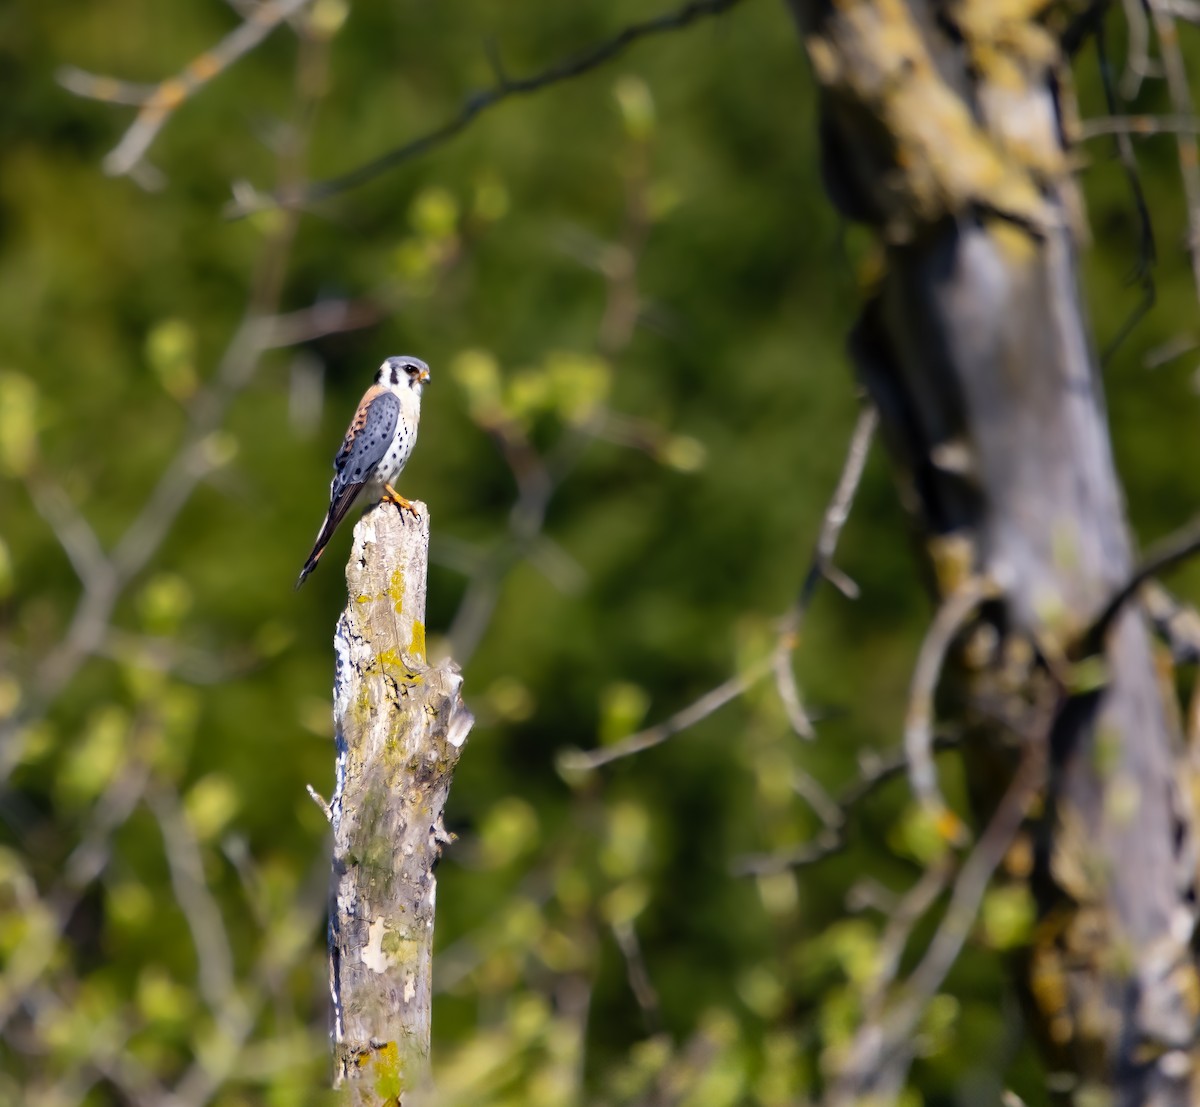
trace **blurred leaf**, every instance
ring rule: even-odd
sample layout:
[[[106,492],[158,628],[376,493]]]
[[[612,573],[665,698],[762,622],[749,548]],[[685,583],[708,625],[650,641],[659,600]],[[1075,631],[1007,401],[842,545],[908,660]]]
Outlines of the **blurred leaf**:
[[[15,578],[13,562],[10,550],[4,539],[0,535],[0,600],[6,599],[12,594]]]
[[[646,142],[653,136],[655,125],[655,110],[653,98],[648,86],[641,78],[631,75],[624,75],[617,80],[614,86],[614,92],[626,132],[635,142]]]
[[[510,195],[500,175],[493,170],[485,170],[476,177],[472,211],[476,219],[489,223],[502,219],[508,212],[510,205]]]
[[[1026,945],[1031,939],[1036,916],[1036,906],[1028,887],[1024,885],[1013,884],[994,887],[987,891],[981,907],[980,918],[984,939],[993,949],[1009,950]]]
[[[9,718],[15,713],[21,702],[21,688],[14,676],[0,673],[0,721]]]
[[[190,1017],[195,1005],[192,991],[170,978],[161,966],[151,965],[143,969],[138,980],[136,1001],[141,1012],[149,1021],[159,1023],[182,1023]]]
[[[620,681],[607,685],[601,694],[599,732],[600,745],[610,745],[636,732],[643,722],[650,705],[650,697],[643,688],[630,682]]]
[[[196,337],[194,329],[181,319],[166,319],[154,326],[146,337],[146,357],[164,390],[175,399],[185,401],[195,393],[198,383],[195,367]]]
[[[141,590],[137,601],[143,624],[147,630],[154,634],[169,635],[176,631],[193,604],[192,590],[184,579],[173,573],[159,573],[151,578]]]
[[[651,848],[649,813],[642,804],[632,801],[621,801],[612,805],[608,813],[605,839],[600,854],[600,862],[605,874],[614,879],[622,879],[640,873],[649,859]]]
[[[927,1003],[921,1018],[919,1054],[924,1057],[932,1057],[946,1050],[953,1044],[956,1027],[961,1015],[960,1005],[956,997],[943,993],[935,996]]]
[[[38,411],[38,393],[35,385],[28,377],[12,372],[0,372],[0,471],[9,476],[20,477],[27,473],[36,451],[36,434]]]
[[[453,195],[444,187],[434,186],[423,189],[414,199],[410,212],[410,222],[414,229],[420,236],[437,239],[446,238],[455,233],[459,216],[458,204]]]
[[[198,780],[187,793],[184,802],[186,816],[193,832],[200,841],[210,841],[220,834],[241,807],[241,800],[233,783],[228,777],[218,773],[212,773]]]
[[[644,911],[651,898],[651,892],[646,882],[638,880],[629,880],[617,885],[604,898],[601,907],[604,916],[610,925],[616,926],[630,924]]]
[[[554,395],[554,402],[562,418],[569,423],[580,425],[588,422],[607,398],[611,383],[611,368],[606,360],[597,356],[577,354],[565,351],[555,351],[548,355],[545,363],[549,386]]]
[[[309,12],[307,21],[310,32],[318,37],[331,38],[340,31],[350,11],[349,3],[345,0],[316,0]]]
[[[887,833],[888,846],[898,854],[911,858],[924,866],[928,866],[944,855],[947,849],[947,840],[944,833],[945,826],[938,814],[916,803],[909,805],[900,819]]]
[[[536,708],[536,702],[528,686],[511,677],[500,677],[490,685],[486,693],[486,698],[489,706],[496,717],[503,722],[514,723],[526,721],[534,715]]]
[[[780,978],[777,967],[760,964],[751,968],[739,976],[736,983],[738,994],[742,1000],[756,1015],[765,1020],[770,1020],[780,1015],[788,999],[788,995]]]
[[[492,354],[484,350],[472,349],[463,351],[456,356],[451,365],[452,376],[466,395],[468,410],[473,420],[486,425],[494,421],[501,410],[501,390],[499,366]]]
[[[126,711],[120,706],[109,704],[97,708],[92,712],[79,740],[69,749],[63,768],[57,779],[57,789],[65,805],[77,807],[99,794],[115,774],[125,759],[130,734],[130,720]]]
[[[660,447],[658,456],[663,463],[674,470],[684,473],[698,472],[705,465],[707,454],[704,444],[697,439],[687,436],[671,436],[664,441]]]
[[[516,796],[508,796],[495,803],[483,820],[480,830],[481,849],[487,866],[493,868],[511,864],[514,860],[537,844],[539,837],[539,827],[536,813],[530,804]]]

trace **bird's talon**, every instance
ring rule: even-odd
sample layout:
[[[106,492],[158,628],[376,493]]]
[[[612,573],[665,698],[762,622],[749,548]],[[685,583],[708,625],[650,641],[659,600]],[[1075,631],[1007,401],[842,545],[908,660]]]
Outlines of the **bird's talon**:
[[[412,503],[393,489],[390,485],[385,485],[385,493],[381,498],[381,502],[394,504],[401,512],[408,511],[418,523],[421,519],[421,516]]]

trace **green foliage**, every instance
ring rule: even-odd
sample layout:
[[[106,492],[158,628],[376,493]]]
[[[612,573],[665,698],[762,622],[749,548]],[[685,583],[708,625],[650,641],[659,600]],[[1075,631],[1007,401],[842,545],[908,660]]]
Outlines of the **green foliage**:
[[[305,591],[290,588],[324,506],[331,457],[355,403],[382,356],[410,350],[433,366],[419,445],[400,490],[429,503],[434,535],[428,622],[430,653],[454,652],[479,723],[463,756],[447,821],[459,837],[439,870],[434,1059],[441,1105],[677,1104],[779,1107],[816,1100],[873,1001],[891,908],[924,868],[952,852],[945,835],[888,783],[853,815],[848,849],[797,873],[735,876],[740,858],[811,844],[824,827],[798,786],[801,771],[835,795],[861,772],[860,753],[896,749],[915,646],[928,615],[885,464],[873,460],[837,560],[863,590],[857,606],[825,589],[806,619],[795,665],[819,738],[798,740],[770,680],[653,750],[595,773],[557,774],[556,753],[614,743],[761,663],[797,590],[855,418],[854,384],[841,351],[858,302],[862,237],[840,225],[821,192],[814,104],[800,44],[781,4],[745,3],[721,19],[641,44],[604,70],[484,113],[463,134],[375,181],[290,216],[270,205],[236,221],[221,216],[230,195],[269,197],[292,159],[325,180],[450,117],[467,91],[495,79],[484,40],[513,75],[530,72],[647,15],[639,2],[509,5],[322,1],[178,109],[149,153],[165,187],[150,193],[100,170],[133,110],[71,98],[50,77],[62,64],[157,81],[226,34],[236,16],[216,3],[19,3],[0,13],[0,298],[0,723],[8,785],[0,834],[0,1103],[151,1103],[182,1087],[222,1107],[326,1103],[325,819],[304,790],[331,791],[330,647],[349,535],[340,533]],[[1118,453],[1139,528],[1159,534],[1191,512],[1200,478],[1184,456],[1197,414],[1183,361],[1146,375],[1141,360],[1194,316],[1175,167],[1166,146],[1148,147],[1143,176],[1160,229],[1159,305],[1106,367]],[[968,1089],[1012,1082],[1032,1104],[1044,1102],[1028,1056],[999,1045],[1004,982],[994,956],[1028,940],[1033,907],[1013,888],[993,889],[949,986],[925,1010],[906,1104],[967,1102]],[[1087,178],[1098,243],[1087,269],[1102,343],[1133,304],[1131,206],[1120,172],[1100,159]],[[110,552],[150,503],[144,557],[74,661],[69,642],[96,543]],[[239,378],[234,341],[253,295],[278,322],[276,336]],[[339,299],[357,309],[357,330],[327,325],[312,305]],[[151,500],[160,479],[178,469],[198,476],[178,500]],[[930,937],[927,922],[900,958],[906,971]],[[1085,108],[1101,101],[1083,73]]]

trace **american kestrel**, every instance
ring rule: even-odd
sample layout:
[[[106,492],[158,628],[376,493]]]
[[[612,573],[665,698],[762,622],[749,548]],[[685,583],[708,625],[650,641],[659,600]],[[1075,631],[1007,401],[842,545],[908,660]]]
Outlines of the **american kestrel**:
[[[417,437],[422,389],[430,379],[429,365],[414,356],[387,357],[376,373],[374,383],[364,394],[333,463],[335,471],[330,490],[330,506],[313,548],[296,582],[297,590],[315,568],[336,528],[362,493],[368,501],[377,500],[392,503],[416,516],[414,506],[392,487],[412,452]]]

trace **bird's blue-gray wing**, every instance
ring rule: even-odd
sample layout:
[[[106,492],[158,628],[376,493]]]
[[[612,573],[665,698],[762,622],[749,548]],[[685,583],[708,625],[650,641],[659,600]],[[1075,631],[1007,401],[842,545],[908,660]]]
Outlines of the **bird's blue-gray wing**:
[[[400,401],[393,393],[381,390],[360,411],[348,430],[342,445],[334,459],[335,476],[331,489],[331,503],[336,500],[341,488],[355,484],[360,485],[370,479],[377,465],[382,461],[394,437],[400,411]]]
[[[330,538],[385,455],[393,440],[400,411],[400,400],[390,392],[381,389],[356,415],[334,460],[335,475],[331,484],[330,503],[326,518],[298,580],[297,589],[314,569]]]

